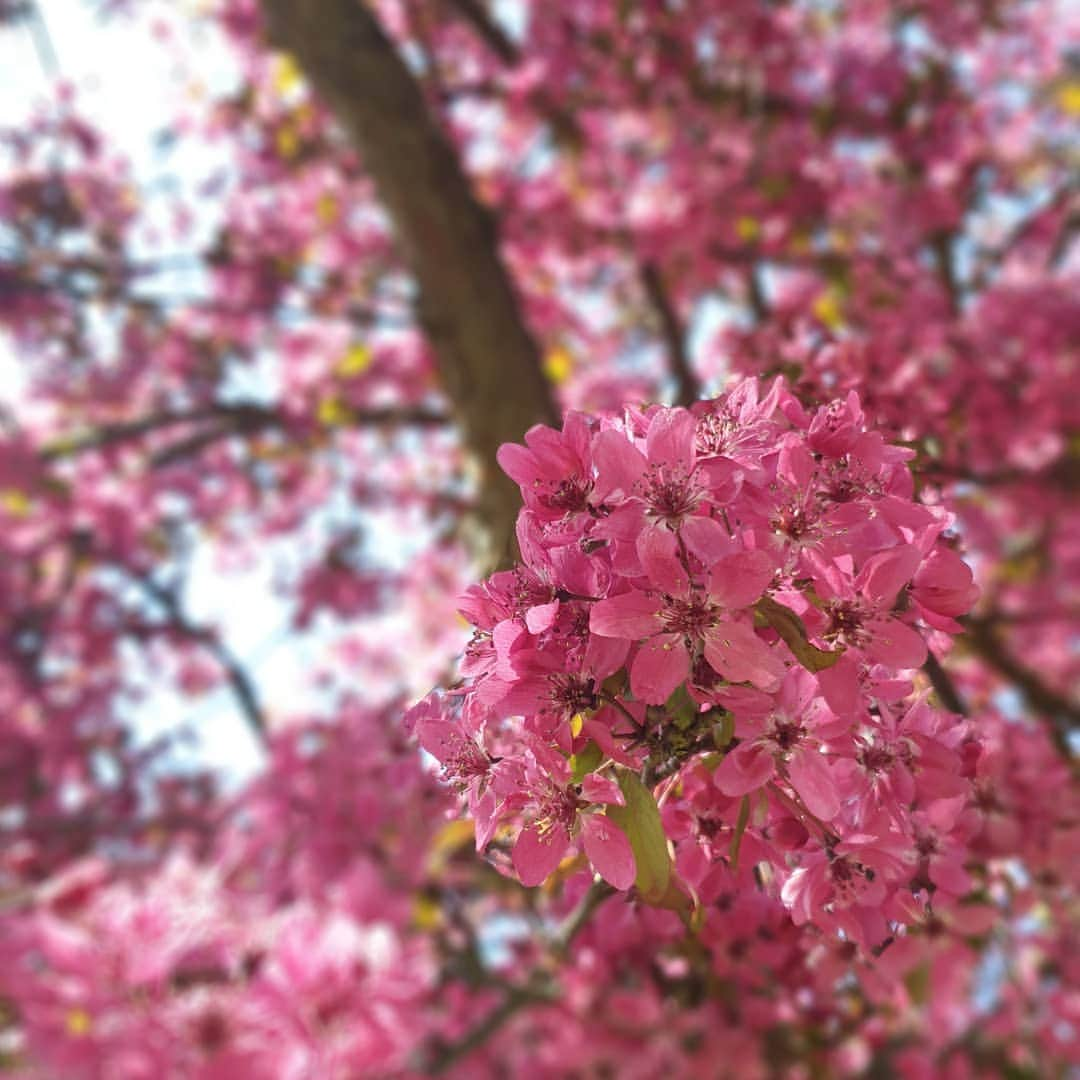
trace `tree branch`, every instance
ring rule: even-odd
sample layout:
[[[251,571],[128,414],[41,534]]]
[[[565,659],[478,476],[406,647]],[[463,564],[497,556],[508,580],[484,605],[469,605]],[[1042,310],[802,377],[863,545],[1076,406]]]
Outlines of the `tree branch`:
[[[701,394],[700,384],[692,368],[685,344],[685,332],[668,295],[659,266],[652,262],[646,262],[639,267],[640,278],[644,291],[658,318],[666,347],[672,374],[676,383],[676,404],[687,406],[700,398]]]
[[[500,60],[507,66],[515,66],[520,58],[520,50],[491,16],[479,0],[449,0],[449,6],[455,9]]]
[[[560,925],[555,936],[553,947],[557,954],[562,955],[566,954],[579,932],[583,929],[599,906],[617,891],[612,886],[601,880],[592,883],[577,905]]]
[[[444,1073],[454,1065],[480,1047],[524,1007],[535,1004],[550,1004],[558,1000],[554,990],[543,991],[509,987],[506,992],[502,1002],[459,1039],[452,1043],[437,1044],[431,1056],[421,1071],[422,1075],[436,1076]]]
[[[521,50],[489,13],[481,0],[448,0],[449,4],[471,27],[506,67],[514,67],[521,62]],[[530,95],[530,103],[550,126],[556,142],[566,147],[580,147],[585,137],[573,112],[563,107],[541,86]]]
[[[1065,761],[1073,761],[1074,756],[1069,741],[1069,731],[1080,729],[1080,704],[1073,702],[1044,683],[1036,673],[1016,659],[1007,649],[996,632],[990,620],[970,617],[964,620],[967,631],[967,641],[986,663],[1016,686],[1030,706],[1049,721],[1050,736]]]
[[[948,673],[941,664],[933,652],[927,649],[927,659],[923,666],[924,671],[928,677],[941,703],[949,710],[964,716],[968,715],[969,711],[966,704]]]
[[[183,412],[162,412],[135,419],[115,422],[66,438],[60,438],[45,446],[38,452],[42,461],[51,462],[89,451],[103,449],[125,442],[139,439],[148,434],[171,427],[230,417],[230,410],[216,406],[208,406]],[[253,408],[252,422],[267,423],[270,415],[265,410]]]
[[[523,1008],[535,1004],[551,1004],[559,1000],[558,988],[541,972],[539,978],[535,976],[524,986],[511,985],[505,988],[503,1000],[473,1027],[455,1042],[436,1044],[424,1067],[424,1075],[439,1075],[481,1046]],[[602,880],[592,883],[576,906],[558,927],[552,940],[551,947],[555,956],[564,957],[578,934],[582,930],[602,902],[615,893],[615,889]]]
[[[367,5],[351,0],[262,0],[270,41],[294,55],[312,84],[337,117],[359,152],[393,224],[401,249],[419,285],[419,318],[435,353],[442,384],[463,430],[465,444],[481,464],[481,513],[490,538],[485,556],[491,562],[509,554],[520,499],[516,486],[497,470],[494,457],[501,443],[518,440],[537,421],[556,425],[559,418],[541,370],[539,351],[525,325],[507,272],[500,258],[494,218],[474,197],[451,144],[427,110],[420,88]]]
[[[254,405],[227,405],[215,404],[185,411],[155,413],[144,417],[107,424],[70,438],[61,438],[42,448],[39,455],[43,461],[49,462],[137,440],[152,433],[186,425],[211,424],[158,451],[152,458],[152,467],[163,466],[221,439],[240,434],[249,434],[272,428],[286,428],[289,420],[276,410]],[[445,425],[449,419],[445,412],[420,405],[366,409],[348,409],[342,425],[348,427],[381,427],[404,426],[435,427]]]
[[[128,571],[128,575],[162,610],[168,619],[167,628],[203,646],[220,666],[233,693],[241,712],[259,743],[265,746],[267,739],[267,723],[253,682],[239,661],[211,628],[192,624],[182,610],[179,601],[174,593],[149,579]]]

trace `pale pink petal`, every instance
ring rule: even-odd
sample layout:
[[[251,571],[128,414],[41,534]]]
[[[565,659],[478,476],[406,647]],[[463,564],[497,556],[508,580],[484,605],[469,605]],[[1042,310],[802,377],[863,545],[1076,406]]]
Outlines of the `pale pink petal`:
[[[608,777],[601,777],[594,773],[590,773],[584,777],[582,784],[582,795],[588,802],[621,805],[625,805],[625,799],[619,786],[614,780]]]
[[[938,856],[930,859],[929,866],[929,875],[932,882],[941,889],[956,896],[963,896],[971,890],[973,883],[971,876],[964,868],[959,858]]]
[[[815,466],[812,456],[801,442],[795,443],[787,442],[780,452],[777,471],[779,477],[799,492],[809,489],[814,475]]]
[[[920,667],[925,661],[927,656],[927,648],[921,636],[917,632],[898,620],[890,618],[869,621],[864,625],[870,636],[863,650],[874,661],[903,669]]]
[[[816,674],[818,683],[827,704],[838,716],[848,717],[859,711],[863,705],[858,676],[858,668],[855,662],[847,656],[843,656],[834,665]]]
[[[522,446],[511,443],[507,443],[500,446],[496,455],[497,461],[502,470],[516,483],[523,488],[529,488],[540,473],[536,456],[533,452]]]
[[[657,597],[638,590],[632,591],[599,601],[593,606],[590,616],[590,631],[601,636],[634,640],[646,637],[656,632],[660,627],[659,613],[663,602]]]
[[[742,489],[744,478],[744,470],[734,460],[717,458],[705,462],[698,466],[699,472],[706,477],[712,501],[723,506],[734,501]]]
[[[689,580],[685,570],[678,558],[676,537],[668,529],[650,524],[638,536],[636,547],[640,562],[651,583],[668,595],[683,595],[689,590]]]
[[[794,754],[788,766],[788,775],[792,785],[809,811],[823,821],[831,821],[840,810],[840,797],[836,781],[824,757],[814,750],[805,749]]]
[[[593,674],[597,680],[601,681],[617,671],[624,665],[630,646],[629,641],[625,639],[603,637],[593,633],[589,638],[585,653],[584,668]]]
[[[721,792],[730,797],[738,797],[759,789],[775,775],[775,764],[771,751],[754,741],[741,744],[723,758],[714,775],[714,783]]]
[[[551,627],[556,619],[559,608],[559,601],[555,600],[550,603],[531,607],[526,614],[526,628],[533,634],[540,634]]]
[[[929,610],[948,616],[955,616],[963,614],[970,610],[978,596],[979,590],[973,583],[972,571],[955,552],[940,548],[934,550],[915,575],[912,592],[915,599]]]
[[[582,840],[586,855],[592,865],[604,880],[618,890],[628,890],[635,882],[637,871],[632,848],[626,834],[613,822],[603,814],[589,814],[582,817]]]
[[[735,545],[724,526],[713,518],[702,516],[692,516],[684,520],[679,527],[679,532],[688,550],[706,566],[710,566],[723,556],[731,554]]]
[[[710,575],[708,591],[711,598],[729,609],[748,607],[758,600],[772,579],[776,568],[770,556],[761,551],[746,551],[723,557],[713,568]]]
[[[486,848],[494,834],[499,819],[496,813],[497,808],[497,802],[494,791],[489,787],[482,795],[477,794],[476,788],[470,787],[467,800],[470,814],[474,818],[476,850],[481,853]]]
[[[416,723],[415,733],[422,748],[442,763],[459,753],[465,739],[459,725],[448,721],[423,719]]]
[[[910,581],[921,563],[921,554],[913,545],[904,545],[878,554],[869,559],[859,576],[863,594],[876,602],[892,604],[900,590]]]
[[[612,429],[599,432],[593,442],[592,449],[593,464],[597,471],[597,476],[592,497],[599,503],[614,495],[628,496],[647,466],[646,459],[628,440],[624,434]]]
[[[651,638],[640,646],[631,666],[631,688],[635,697],[650,704],[663,704],[677,687],[686,680],[690,672],[690,659],[682,637],[677,634],[662,634]]]
[[[569,845],[570,839],[565,828],[559,827],[548,830],[542,836],[538,827],[534,825],[521,830],[513,849],[512,860],[517,876],[523,885],[530,887],[538,885],[545,881],[558,866]]]
[[[696,430],[696,420],[687,410],[680,408],[662,409],[653,416],[646,439],[646,451],[649,462],[653,464],[664,464],[679,463],[688,465],[692,462],[694,441]]]
[[[722,622],[707,633],[705,640],[705,655],[708,662],[720,675],[732,682],[748,681],[763,690],[774,690],[786,673],[786,667],[773,650],[762,641],[748,625],[731,622]]]

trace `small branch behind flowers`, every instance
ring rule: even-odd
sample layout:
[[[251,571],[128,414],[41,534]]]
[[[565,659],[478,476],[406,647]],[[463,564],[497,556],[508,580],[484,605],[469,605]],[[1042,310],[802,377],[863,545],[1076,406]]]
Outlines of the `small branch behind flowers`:
[[[949,674],[932,651],[928,650],[927,659],[923,666],[923,670],[926,674],[941,703],[952,712],[962,715],[967,717],[969,711],[967,705]]]
[[[503,999],[484,1017],[454,1042],[436,1042],[419,1064],[421,1075],[441,1075],[483,1045],[520,1011],[528,1006],[552,1004],[560,999],[558,984],[542,971],[536,969],[524,985],[503,984]],[[550,949],[557,958],[564,957],[575,939],[601,904],[617,890],[603,881],[595,881],[554,932]]]

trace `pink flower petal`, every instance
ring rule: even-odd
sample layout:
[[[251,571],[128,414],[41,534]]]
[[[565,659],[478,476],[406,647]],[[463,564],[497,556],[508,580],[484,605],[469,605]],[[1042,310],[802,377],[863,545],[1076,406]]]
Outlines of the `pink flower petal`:
[[[512,852],[512,861],[519,880],[527,887],[533,887],[545,881],[558,866],[569,845],[570,839],[566,829],[558,826],[542,834],[538,827],[534,825],[521,830]]]
[[[929,875],[932,882],[941,889],[956,896],[963,896],[971,890],[973,883],[971,876],[964,868],[958,857],[939,857],[930,858],[929,865]]]
[[[905,669],[919,667],[925,662],[927,655],[927,648],[922,638],[917,632],[898,620],[891,618],[867,621],[865,628],[871,635],[863,651],[874,661]]]
[[[637,553],[643,568],[651,583],[668,595],[682,595],[689,589],[689,579],[677,556],[677,542],[674,534],[665,528],[653,525],[645,528],[639,536],[637,542]]]
[[[757,743],[742,743],[724,757],[714,775],[714,783],[721,792],[730,797],[738,797],[759,789],[775,775],[775,764],[771,751]]]
[[[762,551],[746,551],[724,557],[714,566],[710,575],[708,591],[711,597],[726,608],[732,609],[748,607],[758,600],[773,578],[775,565],[770,557]]]
[[[590,631],[600,636],[635,640],[648,637],[660,628],[658,613],[663,603],[656,597],[639,590],[632,591],[599,601],[593,606],[590,616]]]
[[[618,890],[628,890],[634,883],[637,874],[634,856],[629,840],[623,831],[603,814],[587,814],[582,817],[582,839],[585,853],[590,862],[603,879]]]
[[[625,805],[625,799],[619,786],[615,781],[608,777],[603,777],[590,773],[584,777],[582,784],[582,795],[588,802],[621,805]]]
[[[709,517],[701,516],[693,516],[684,520],[679,528],[679,532],[688,550],[706,566],[711,566],[722,557],[732,553],[734,544],[725,527],[719,522]]]
[[[496,455],[497,462],[502,470],[519,486],[527,488],[540,475],[536,455],[525,447],[511,443],[507,443],[500,446]]]
[[[640,646],[631,666],[631,687],[635,697],[650,704],[663,704],[690,673],[690,659],[683,638],[677,634],[662,634],[651,638]]]
[[[628,496],[647,466],[646,458],[620,432],[609,429],[599,433],[593,441],[592,452],[593,463],[597,471],[597,478],[594,485],[593,498],[599,503],[614,495]]]
[[[807,809],[818,818],[824,821],[831,821],[840,810],[840,799],[837,783],[824,757],[811,748],[806,748],[794,754],[788,766],[788,775],[791,783]]]
[[[732,682],[748,681],[763,690],[774,690],[786,673],[786,668],[779,658],[755,633],[751,627],[741,623],[723,622],[709,632],[705,639],[705,655],[708,662],[717,672]]]
[[[864,595],[878,603],[893,604],[900,590],[912,579],[922,559],[919,552],[913,545],[905,545],[874,555],[865,565],[860,575]]]
[[[849,656],[842,656],[833,666],[817,673],[817,680],[827,704],[838,716],[845,717],[851,716],[860,710],[863,704],[858,675],[858,666]]]
[[[687,410],[680,408],[664,409],[653,416],[646,439],[646,449],[649,462],[655,464],[665,464],[678,463],[690,465],[693,455],[694,440],[696,429],[696,420]]]
[[[550,603],[531,607],[526,614],[526,628],[533,634],[540,634],[551,627],[555,621],[559,608],[559,601],[555,600]]]

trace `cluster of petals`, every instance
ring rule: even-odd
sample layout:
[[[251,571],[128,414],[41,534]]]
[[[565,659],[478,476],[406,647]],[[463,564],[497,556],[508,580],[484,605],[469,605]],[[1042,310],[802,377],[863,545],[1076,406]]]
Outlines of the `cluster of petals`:
[[[421,701],[408,717],[421,743],[467,800],[479,846],[529,886],[539,884],[577,855],[616,890],[642,889],[641,812],[626,801],[640,786],[661,823],[680,891],[693,898],[719,864],[781,897],[796,925],[812,923],[871,948],[880,945],[926,904],[955,905],[971,890],[967,843],[978,827],[974,782],[981,748],[968,720],[940,708],[920,668],[943,647],[977,597],[971,571],[956,552],[949,515],[915,500],[908,452],[870,429],[856,394],[809,410],[778,380],[767,389],[747,378],[720,398],[683,408],[655,405],[605,417],[569,412],[561,431],[536,426],[521,446],[503,446],[499,462],[523,492],[517,532],[522,561],[466,591],[460,609],[474,628],[456,689]]]

